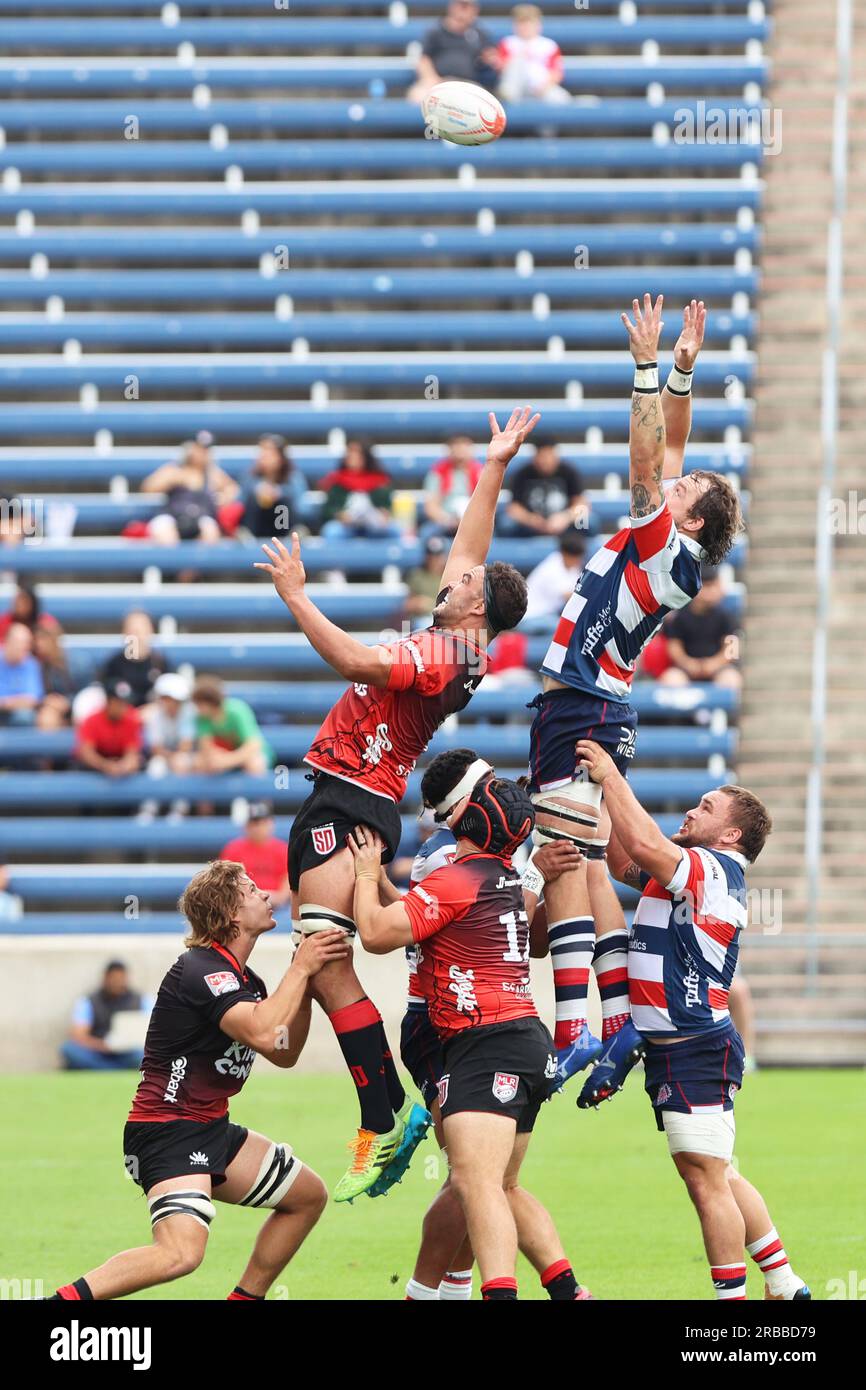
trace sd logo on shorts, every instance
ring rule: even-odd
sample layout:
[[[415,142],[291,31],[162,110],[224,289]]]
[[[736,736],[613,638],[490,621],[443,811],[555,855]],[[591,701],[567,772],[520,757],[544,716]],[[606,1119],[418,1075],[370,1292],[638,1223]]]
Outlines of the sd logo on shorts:
[[[494,1097],[504,1105],[514,1099],[518,1092],[519,1079],[518,1075],[501,1072],[495,1072],[492,1090]]]
[[[312,844],[319,855],[324,855],[332,853],[336,846],[335,832],[333,823],[311,829]]]

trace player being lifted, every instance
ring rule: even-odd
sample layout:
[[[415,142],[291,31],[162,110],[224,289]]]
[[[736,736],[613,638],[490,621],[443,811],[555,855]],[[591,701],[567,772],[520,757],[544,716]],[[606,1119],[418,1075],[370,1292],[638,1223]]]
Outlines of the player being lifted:
[[[635,363],[629,442],[630,522],[590,558],[562,614],[542,666],[543,692],[537,699],[530,746],[530,788],[537,813],[536,844],[567,836],[584,851],[584,864],[553,882],[546,899],[556,1001],[555,1041],[558,1054],[558,1085],[604,1052],[583,1089],[579,1103],[596,1103],[617,1088],[620,1070],[643,1044],[629,1020],[626,961],[627,937],[624,920],[603,862],[609,827],[601,806],[601,792],[575,760],[575,742],[590,736],[608,751],[621,771],[635,754],[637,716],[628,699],[637,659],[669,611],[686,606],[700,589],[701,562],[717,564],[727,555],[742,525],[737,493],[723,476],[703,470],[681,476],[691,421],[691,379],[706,325],[704,304],[693,301],[686,307],[672,369],[663,396],[659,393],[658,355],[663,298],[633,300],[633,319],[621,314]],[[604,1037],[595,1040],[586,1026],[586,1003],[590,961],[595,967],[602,999]]]
[[[553,1043],[533,1004],[529,977],[530,919],[538,899],[512,865],[512,855],[531,831],[535,815],[527,792],[515,783],[473,766],[462,798],[450,809],[449,822],[457,840],[453,862],[436,870],[398,902],[381,907],[378,889],[382,841],[375,831],[359,825],[350,840],[356,869],[355,917],[363,944],[377,954],[416,944],[418,948],[418,982],[444,1053],[438,1093],[453,1190],[460,1200],[481,1279],[484,1301],[517,1299],[516,1262],[518,1247],[534,1267],[548,1296],[556,1302],[591,1298],[578,1284],[549,1213],[518,1181],[540,1106],[547,1099],[556,1064]]]
[[[416,761],[445,717],[465,707],[485,673],[487,644],[497,633],[518,625],[526,609],[526,582],[513,566],[500,562],[486,564],[505,469],[540,419],[527,408],[514,409],[503,431],[490,413],[491,436],[486,462],[453,541],[430,628],[388,645],[366,646],[325,618],[306,594],[299,539],[293,534],[291,553],[278,541],[264,548],[270,563],[260,563],[314,649],[351,685],[322,724],[305,759],[312,770],[313,790],[295,818],[290,836],[289,873],[299,929],[305,935],[337,926],[353,937],[353,863],[346,838],[357,823],[369,824],[383,837],[385,862],[393,858],[402,833],[399,806]],[[427,1112],[407,1099],[391,1055],[378,1010],[366,995],[349,960],[333,964],[320,972],[312,991],[331,1022],[357,1091],[362,1116],[350,1166],[334,1191],[336,1201],[351,1200],[364,1192],[379,1196],[401,1175],[430,1122]]]
[[[216,1202],[270,1210],[239,1283],[227,1297],[232,1300],[260,1301],[319,1219],[328,1198],[322,1181],[291,1149],[230,1121],[228,1100],[241,1091],[258,1053],[282,1067],[293,1067],[305,1043],[310,1023],[309,979],[323,968],[349,954],[345,936],[335,929],[303,943],[272,996],[248,963],[259,936],[276,927],[268,894],[258,889],[238,862],[216,861],[194,876],[179,903],[191,926],[186,947],[162,980],[147,1032],[140,1080],[123,1136],[126,1169],[147,1197],[154,1242],[118,1254],[52,1296],[63,1301],[115,1299],[193,1272],[203,1259]]]

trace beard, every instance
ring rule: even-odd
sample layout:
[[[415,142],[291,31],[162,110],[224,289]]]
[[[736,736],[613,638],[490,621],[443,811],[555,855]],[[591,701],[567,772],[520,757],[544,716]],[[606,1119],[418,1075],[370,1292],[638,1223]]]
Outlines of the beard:
[[[694,848],[701,847],[703,843],[703,839],[692,831],[682,830],[671,835],[671,842],[680,847],[685,848]]]

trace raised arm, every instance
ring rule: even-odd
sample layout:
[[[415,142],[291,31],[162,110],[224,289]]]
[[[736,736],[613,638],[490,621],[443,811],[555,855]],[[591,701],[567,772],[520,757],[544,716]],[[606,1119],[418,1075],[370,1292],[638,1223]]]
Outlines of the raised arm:
[[[681,860],[681,852],[675,844],[664,836],[653,819],[638,802],[626,780],[618,771],[609,755],[595,741],[579,740],[575,749],[579,765],[586,768],[592,781],[603,786],[604,803],[608,811],[617,842],[616,854],[621,857],[614,873],[628,882],[634,882],[634,876],[628,874],[628,864],[632,863],[652,877],[663,886],[669,883]]]
[[[530,407],[514,409],[504,429],[500,431],[495,415],[491,412],[489,416],[491,435],[486,461],[475,489],[461,518],[442,577],[442,587],[446,588],[478,565],[486,562],[493,534],[496,510],[507,466],[541,418],[540,414],[531,415]]]
[[[307,595],[305,589],[306,580],[298,534],[293,531],[291,553],[279,539],[272,538],[273,550],[267,545],[261,546],[270,562],[256,562],[254,567],[265,571],[271,576],[275,589],[318,654],[346,681],[370,684],[379,688],[386,688],[391,667],[391,656],[387,648],[379,645],[368,647],[335,625],[321,612]]]
[[[674,371],[661,396],[666,433],[666,446],[663,478],[672,479],[682,476],[685,450],[691,430],[692,414],[692,398],[691,391],[692,375],[698,355],[703,345],[707,314],[704,302],[692,300],[683,311],[683,327],[674,349]]]
[[[664,469],[666,432],[658,386],[658,345],[663,324],[661,318],[663,297],[659,295],[653,306],[650,294],[645,294],[642,309],[637,299],[633,300],[634,324],[624,312],[621,318],[629,336],[630,349],[636,365],[635,384],[632,399],[629,446],[629,477],[631,500],[631,515],[638,518],[647,516],[658,509],[663,500],[662,481]]]

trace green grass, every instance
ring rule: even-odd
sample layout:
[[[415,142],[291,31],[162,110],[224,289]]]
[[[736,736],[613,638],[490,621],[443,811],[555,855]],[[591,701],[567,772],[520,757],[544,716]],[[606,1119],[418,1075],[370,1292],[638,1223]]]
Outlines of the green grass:
[[[578,1276],[600,1299],[710,1299],[712,1295],[698,1225],[636,1074],[620,1097],[597,1113],[577,1112],[573,1092],[543,1109],[524,1171],[526,1185],[551,1209]],[[134,1080],[130,1075],[13,1075],[0,1079],[0,1182],[4,1196],[0,1278],[44,1279],[46,1291],[77,1277],[116,1251],[149,1239],[145,1201],[122,1171],[121,1135]],[[761,1189],[793,1262],[818,1298],[826,1296],[827,1281],[862,1267],[866,1206],[861,1178],[865,1080],[863,1072],[762,1072],[749,1077],[737,1105],[740,1170]],[[283,1298],[400,1300],[413,1266],[422,1214],[444,1174],[432,1139],[427,1139],[402,1185],[385,1198],[330,1207],[284,1278]],[[332,1186],[346,1165],[345,1145],[355,1121],[353,1092],[344,1076],[289,1076],[254,1075],[231,1110],[234,1119],[291,1145]],[[262,1214],[219,1207],[204,1264],[193,1276],[138,1298],[223,1299],[240,1274]],[[519,1273],[522,1298],[541,1296],[535,1274],[522,1262]],[[761,1276],[751,1271],[748,1296],[761,1297]]]

